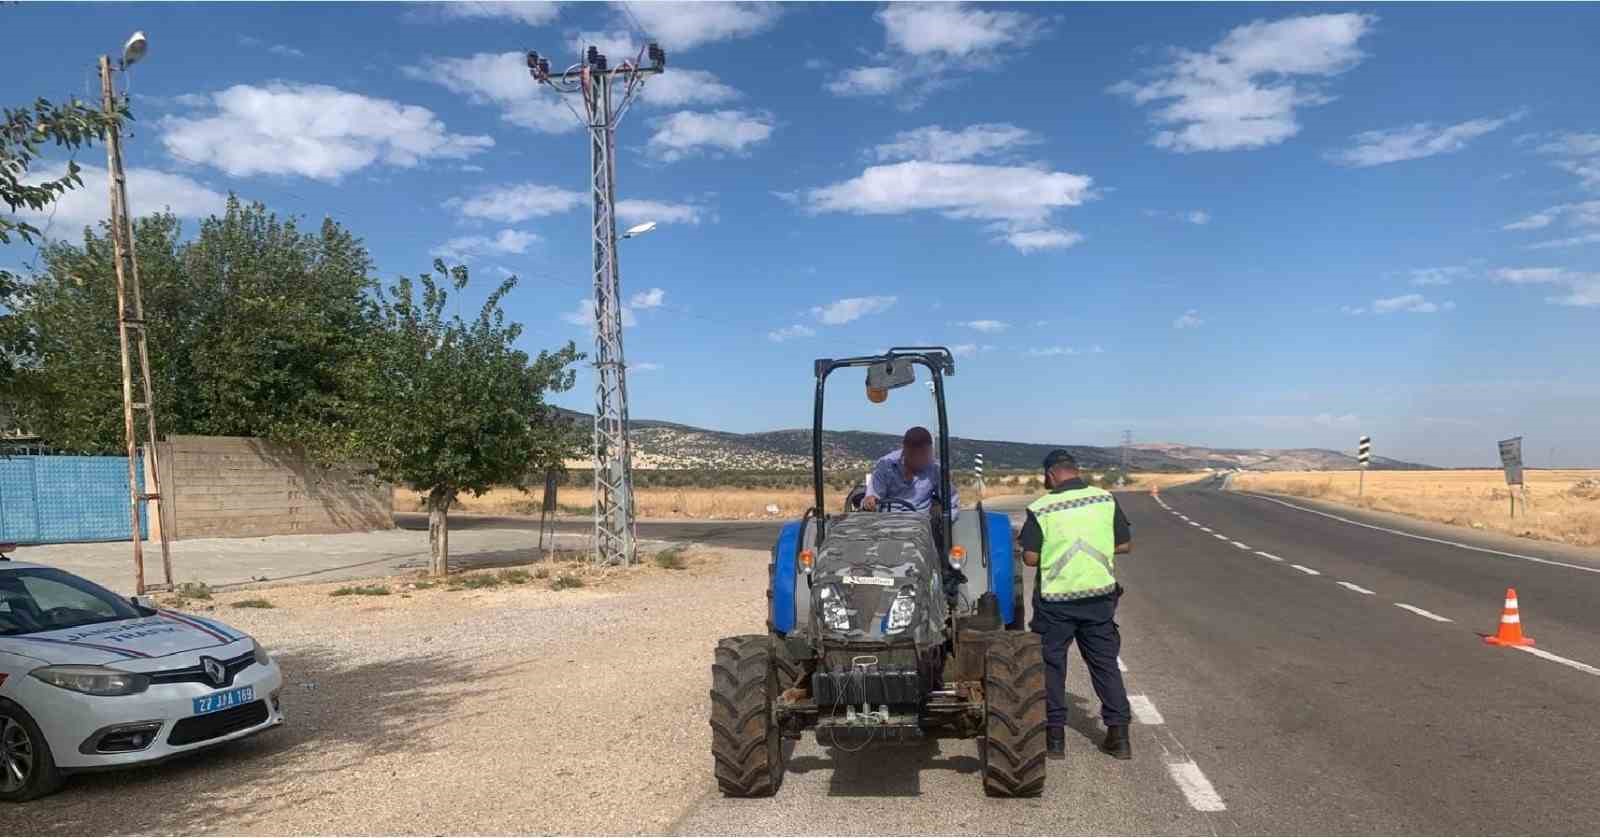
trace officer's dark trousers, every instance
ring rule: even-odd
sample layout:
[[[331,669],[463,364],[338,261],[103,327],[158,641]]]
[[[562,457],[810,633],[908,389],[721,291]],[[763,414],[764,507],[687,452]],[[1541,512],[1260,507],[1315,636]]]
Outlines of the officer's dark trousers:
[[[1077,602],[1044,602],[1036,598],[1030,628],[1042,636],[1043,655],[1046,668],[1047,724],[1052,727],[1065,726],[1068,716],[1066,693],[1067,655],[1070,646],[1076,639],[1082,657],[1088,667],[1094,690],[1100,700],[1103,723],[1108,726],[1129,724],[1131,713],[1122,677],[1117,661],[1120,650],[1120,633],[1114,618],[1118,594]]]

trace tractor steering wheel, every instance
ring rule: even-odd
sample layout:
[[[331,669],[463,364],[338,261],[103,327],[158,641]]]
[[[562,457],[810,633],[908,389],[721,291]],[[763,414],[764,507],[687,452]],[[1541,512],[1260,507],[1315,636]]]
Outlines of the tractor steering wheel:
[[[909,501],[900,498],[886,497],[880,497],[878,500],[878,511],[885,512],[892,511],[896,505],[900,506],[904,511],[914,512],[918,511],[915,505]]]

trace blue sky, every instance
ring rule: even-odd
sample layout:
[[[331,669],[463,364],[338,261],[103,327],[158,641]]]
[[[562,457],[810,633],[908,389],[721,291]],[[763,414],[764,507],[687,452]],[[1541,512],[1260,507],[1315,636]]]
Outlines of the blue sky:
[[[623,222],[658,220],[659,230],[621,245],[633,414],[741,432],[809,424],[812,359],[933,341],[958,347],[958,375],[949,383],[953,431],[969,437],[1112,445],[1126,428],[1140,441],[1351,449],[1359,433],[1373,435],[1377,453],[1441,464],[1492,464],[1496,438],[1523,433],[1529,462],[1600,465],[1595,418],[1600,408],[1600,109],[1591,82],[1600,72],[1600,9],[1586,5],[758,5],[637,3],[628,4],[227,4],[23,5],[0,9],[11,38],[0,60],[0,102],[97,93],[92,62],[138,28],[150,34],[150,54],[130,74],[137,124],[127,146],[133,207],[204,216],[230,191],[314,223],[329,214],[365,238],[385,279],[425,270],[437,253],[466,261],[476,277],[462,305],[468,313],[507,270],[523,278],[508,307],[527,327],[527,348],[593,340],[583,318],[589,267],[586,140],[556,93],[528,79],[519,52],[535,48],[565,64],[586,41],[619,56],[647,30],[668,50],[668,73],[651,81],[619,133],[618,194]],[[829,426],[892,430],[927,416],[926,399],[899,396],[873,408],[853,381],[838,381]],[[59,206],[49,232],[65,237],[103,216],[103,156],[86,153],[91,185]],[[32,247],[0,249],[0,264],[27,266]],[[588,378],[560,403],[588,408]]]

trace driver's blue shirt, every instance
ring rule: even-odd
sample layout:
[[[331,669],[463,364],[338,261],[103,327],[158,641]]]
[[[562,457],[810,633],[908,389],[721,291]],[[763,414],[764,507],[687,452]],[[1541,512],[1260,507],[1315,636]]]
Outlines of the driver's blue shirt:
[[[895,450],[877,460],[870,475],[866,489],[866,495],[880,499],[889,498],[909,503],[918,511],[928,511],[940,488],[940,467],[936,460],[906,478],[902,464],[902,450]],[[959,508],[959,493],[952,483],[950,506],[953,519]]]

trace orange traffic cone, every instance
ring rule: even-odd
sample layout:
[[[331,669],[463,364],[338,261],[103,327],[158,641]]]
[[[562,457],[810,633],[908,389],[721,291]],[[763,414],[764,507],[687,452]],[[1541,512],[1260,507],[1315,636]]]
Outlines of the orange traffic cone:
[[[1486,643],[1501,646],[1534,646],[1534,638],[1523,636],[1520,618],[1517,594],[1514,588],[1507,588],[1503,611],[1497,635],[1483,637]]]

